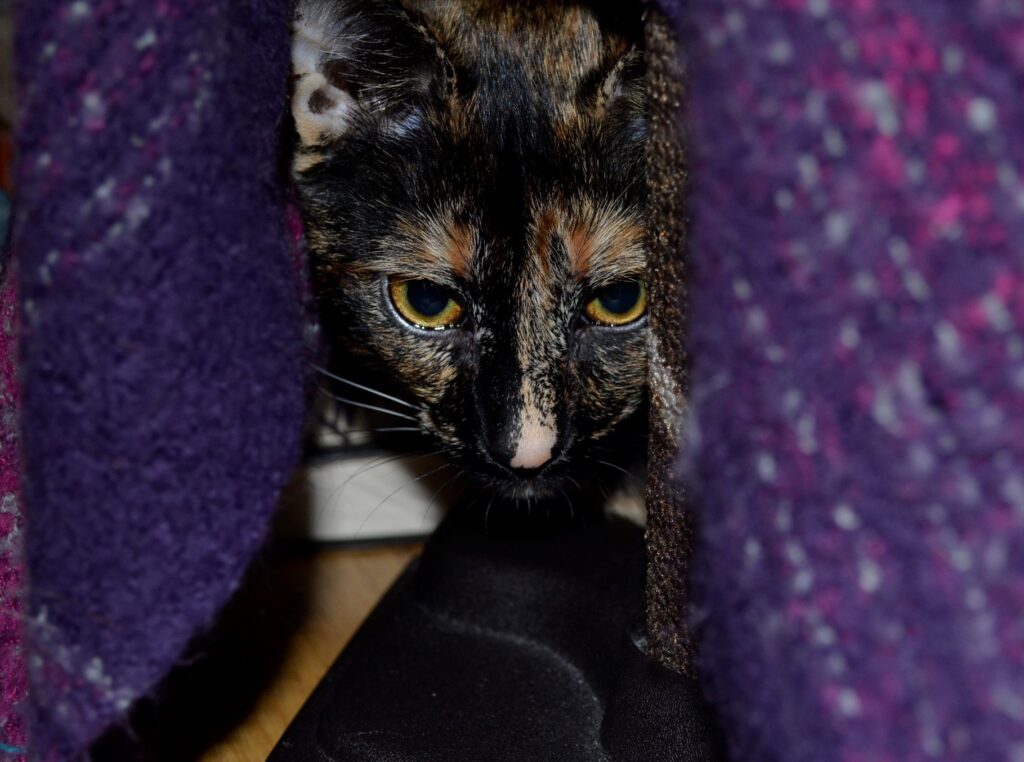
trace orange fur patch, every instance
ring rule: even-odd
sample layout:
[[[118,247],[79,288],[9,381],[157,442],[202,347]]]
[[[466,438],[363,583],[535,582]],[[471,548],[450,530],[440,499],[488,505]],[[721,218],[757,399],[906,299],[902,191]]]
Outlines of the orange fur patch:
[[[466,225],[456,222],[449,214],[442,217],[431,217],[424,219],[406,220],[399,224],[402,235],[413,245],[405,259],[411,267],[425,266],[433,270],[445,270],[461,278],[468,278],[471,272],[477,246],[477,232]]]
[[[633,275],[642,275],[646,265],[645,230],[639,215],[632,215],[623,211],[607,209],[588,209],[566,226],[565,239],[572,265],[578,277],[604,281],[610,281]]]

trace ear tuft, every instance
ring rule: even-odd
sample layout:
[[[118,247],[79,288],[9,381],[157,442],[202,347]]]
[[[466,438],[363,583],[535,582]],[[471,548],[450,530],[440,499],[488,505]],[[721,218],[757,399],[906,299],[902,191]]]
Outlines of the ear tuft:
[[[331,137],[339,137],[347,132],[352,122],[356,105],[354,98],[348,93],[334,86],[319,72],[312,72],[300,77],[295,86],[292,102],[292,111],[299,138],[304,146],[314,146]]]
[[[292,111],[297,131],[302,144],[307,147],[319,144],[328,138],[343,135],[351,125],[355,104],[353,96],[332,84],[324,74],[324,66],[328,59],[345,54],[345,50],[336,48],[339,44],[343,45],[345,36],[331,15],[332,4],[321,0],[304,0],[297,5],[293,28],[292,53],[292,69],[295,80],[292,101]]]
[[[348,133],[359,123],[398,135],[406,134],[420,124],[421,106],[442,69],[435,45],[421,24],[417,25],[397,0],[299,0],[293,23],[292,63],[294,82],[292,110],[297,131],[304,149],[310,150]]]
[[[597,115],[614,130],[627,135],[632,139],[642,141],[646,136],[646,103],[644,83],[645,62],[642,52],[634,47],[618,60],[603,79],[599,87],[596,100]]]
[[[615,106],[627,104],[634,107],[642,104],[643,94],[644,61],[643,54],[638,49],[634,47],[619,59],[605,77],[601,85],[598,96],[598,105],[605,112],[612,110]]]

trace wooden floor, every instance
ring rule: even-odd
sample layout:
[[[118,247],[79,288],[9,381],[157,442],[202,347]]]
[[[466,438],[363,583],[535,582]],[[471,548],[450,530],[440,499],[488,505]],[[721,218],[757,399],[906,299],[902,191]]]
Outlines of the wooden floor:
[[[157,699],[141,702],[135,713],[130,739],[115,733],[97,747],[93,760],[126,759],[125,750],[141,743],[151,757],[161,760],[202,760],[208,762],[263,762],[317,683],[386,590],[421,549],[416,544],[364,550],[306,549],[257,561],[239,594],[233,599],[209,636],[195,648],[188,661],[167,679]]]
[[[284,651],[278,674],[258,696],[250,713],[219,742],[202,755],[203,762],[263,762],[290,722],[331,664],[383,594],[418,551],[415,546],[367,550],[322,550],[308,557],[276,561],[275,575],[279,583],[305,590],[307,611]]]

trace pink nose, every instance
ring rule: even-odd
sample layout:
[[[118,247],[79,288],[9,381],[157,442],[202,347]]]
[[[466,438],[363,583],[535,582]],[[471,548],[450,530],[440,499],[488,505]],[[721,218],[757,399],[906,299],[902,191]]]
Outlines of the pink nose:
[[[553,452],[557,439],[557,433],[554,427],[533,421],[524,421],[523,427],[516,444],[515,452],[508,465],[515,469],[539,469],[551,460]]]

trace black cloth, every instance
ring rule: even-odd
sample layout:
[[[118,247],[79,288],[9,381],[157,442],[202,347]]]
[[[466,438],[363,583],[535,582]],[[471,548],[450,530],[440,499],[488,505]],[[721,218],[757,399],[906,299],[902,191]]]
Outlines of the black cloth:
[[[449,517],[428,543],[421,558],[403,574],[337,660],[270,756],[271,762],[299,760],[340,760],[477,762],[665,760],[675,762],[709,762],[724,759],[719,734],[694,682],[646,660],[637,643],[643,616],[644,549],[641,530],[614,519],[532,536],[528,532],[486,531],[458,514]]]

